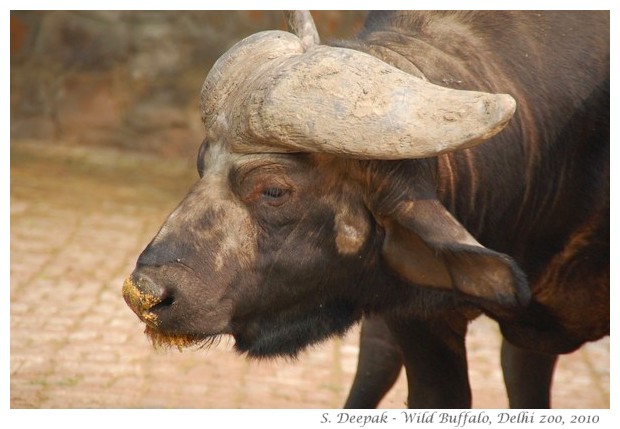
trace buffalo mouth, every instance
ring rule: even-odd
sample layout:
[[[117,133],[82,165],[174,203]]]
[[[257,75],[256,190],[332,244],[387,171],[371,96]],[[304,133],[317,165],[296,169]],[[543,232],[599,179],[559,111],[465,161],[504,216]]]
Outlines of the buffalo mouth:
[[[230,316],[230,303],[225,300],[219,301],[218,305],[203,306],[196,305],[196,301],[185,295],[164,276],[158,275],[158,270],[153,268],[134,271],[125,281],[123,285],[123,296],[128,306],[146,326],[144,332],[155,348],[174,347],[180,349],[192,346],[208,347],[217,341],[222,335],[230,333],[228,325]],[[174,272],[177,276],[182,276],[186,283],[197,280],[175,268]],[[168,266],[163,269],[173,272]]]
[[[310,345],[316,344],[334,336],[343,335],[362,315],[361,309],[349,300],[334,296],[308,300],[289,306],[269,306],[265,309],[239,313],[231,298],[218,298],[216,303],[212,301],[209,306],[197,304],[195,296],[186,294],[175,284],[196,284],[197,278],[181,269],[165,267],[166,273],[154,267],[140,267],[123,284],[123,295],[128,305],[146,325],[144,332],[155,348],[174,348],[181,349],[190,347],[209,348],[225,335],[231,335],[235,341],[234,347],[237,352],[251,358],[278,357],[295,357]],[[176,280],[173,285],[171,278]]]
[[[233,321],[230,328],[214,334],[199,334],[181,331],[172,331],[166,330],[161,326],[155,327],[147,322],[144,332],[155,348],[176,348],[180,350],[192,347],[203,349],[207,349],[214,345],[218,344],[222,337],[229,335],[235,340],[234,348],[237,353],[255,359],[278,357],[296,358],[300,353],[308,347],[326,340],[334,336],[343,336],[353,324],[357,322],[361,315],[350,307],[339,303],[332,306],[324,306],[318,311],[301,315],[281,314],[277,317],[258,317],[250,321]]]
[[[301,317],[267,318],[259,318],[248,323],[232,323],[231,329],[226,329],[218,333],[197,334],[180,330],[167,330],[161,325],[155,326],[151,323],[145,323],[144,333],[156,349],[167,348],[176,348],[180,350],[191,347],[195,348],[206,349],[217,344],[223,336],[229,335],[233,337],[235,341],[234,348],[236,352],[250,358],[281,357],[297,358],[298,354],[310,346],[321,342],[331,337],[344,335],[351,326],[358,321],[361,315],[349,307],[340,304],[330,308],[323,307],[320,311],[307,314]]]

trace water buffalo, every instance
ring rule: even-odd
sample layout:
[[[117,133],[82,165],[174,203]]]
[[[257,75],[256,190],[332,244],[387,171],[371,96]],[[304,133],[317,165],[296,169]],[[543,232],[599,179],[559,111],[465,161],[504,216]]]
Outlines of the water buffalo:
[[[549,407],[549,389],[556,357],[609,334],[609,12],[440,12],[372,12],[357,38],[322,46],[308,13],[290,14],[292,32],[265,31],[242,40],[218,60],[206,78],[201,95],[201,111],[206,133],[197,157],[199,179],[139,257],[135,269],[122,288],[125,300],[146,326],[153,343],[182,346],[204,344],[221,335],[233,335],[236,350],[252,357],[295,355],[306,346],[343,333],[364,316],[370,319],[363,328],[360,371],[346,406],[374,406],[403,362],[407,373],[410,407],[471,407],[464,338],[468,322],[482,313],[498,321],[504,340],[502,360],[511,407]]]

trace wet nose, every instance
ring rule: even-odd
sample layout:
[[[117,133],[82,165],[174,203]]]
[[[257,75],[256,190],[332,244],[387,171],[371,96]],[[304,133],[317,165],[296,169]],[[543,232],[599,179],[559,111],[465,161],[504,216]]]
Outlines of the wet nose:
[[[157,315],[152,310],[159,304],[165,303],[169,300],[169,296],[166,290],[152,281],[148,276],[137,276],[133,274],[124,281],[122,290],[123,296],[127,304],[136,314],[143,321],[149,325],[156,327],[158,323]]]

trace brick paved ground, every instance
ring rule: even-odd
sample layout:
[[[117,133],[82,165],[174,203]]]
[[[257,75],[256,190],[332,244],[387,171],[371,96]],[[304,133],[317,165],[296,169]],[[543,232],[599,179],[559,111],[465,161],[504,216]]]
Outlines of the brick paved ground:
[[[120,291],[124,277],[132,270],[137,256],[154,234],[168,212],[174,208],[195,176],[191,162],[181,163],[111,151],[44,147],[30,142],[12,142],[11,150],[10,404],[13,408],[336,408],[342,405],[354,373],[357,353],[357,331],[303,354],[299,361],[249,362],[231,352],[231,344],[225,340],[211,350],[154,351],[142,333],[142,327],[123,301]],[[609,408],[609,340],[602,340],[560,360],[554,391],[554,406],[560,408]],[[475,408],[504,408],[506,403],[498,361],[499,334],[492,322],[482,319],[473,323],[468,338]],[[407,397],[403,375],[381,406],[387,408],[402,408]]]

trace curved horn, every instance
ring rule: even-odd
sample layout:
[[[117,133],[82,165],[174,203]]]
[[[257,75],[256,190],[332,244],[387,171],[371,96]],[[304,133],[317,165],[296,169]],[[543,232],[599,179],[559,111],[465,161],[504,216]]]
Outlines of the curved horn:
[[[290,33],[279,31],[266,31],[257,33],[246,38],[236,44],[215,62],[204,82],[201,92],[201,117],[207,131],[207,138],[217,139],[226,134],[232,121],[241,119],[234,116],[234,112],[231,112],[230,105],[239,92],[243,93],[246,85],[254,75],[260,75],[261,71],[272,66],[272,61],[280,62],[293,55],[298,55],[304,52],[300,39]]]
[[[214,124],[226,125],[217,135],[228,140],[232,150],[238,152],[325,152],[369,159],[401,159],[426,157],[473,146],[491,137],[502,129],[514,113],[516,102],[508,95],[455,90],[437,86],[410,75],[374,57],[358,51],[318,45],[306,53],[300,40],[289,33],[265,32],[252,36],[236,45],[217,62],[223,65],[209,74],[203,88],[203,119],[208,129],[212,129]]]
[[[306,51],[316,45],[320,45],[320,38],[310,11],[284,11],[285,18],[286,18],[289,31],[298,36],[301,40]]]

